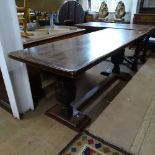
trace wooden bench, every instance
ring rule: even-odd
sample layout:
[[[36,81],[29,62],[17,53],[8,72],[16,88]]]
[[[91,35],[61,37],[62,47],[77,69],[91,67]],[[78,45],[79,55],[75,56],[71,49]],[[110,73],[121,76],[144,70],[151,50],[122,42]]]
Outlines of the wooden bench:
[[[3,78],[2,73],[0,68],[0,106],[4,107],[5,109],[10,111],[10,104],[6,89]]]
[[[140,13],[138,14],[134,14],[134,16],[133,23],[136,24],[146,24],[155,25],[155,14],[148,14]]]
[[[155,14],[150,14],[140,13],[138,14],[134,14],[133,23],[136,24],[151,25],[155,25]],[[151,35],[151,38],[149,40],[149,46],[151,49],[155,47],[155,31],[153,31]]]
[[[137,152],[140,152],[143,144],[147,136],[148,129],[151,123],[151,119],[155,110],[155,60],[152,58],[150,58],[137,73],[132,79],[118,95],[110,104],[93,123],[87,130],[94,135],[123,149],[134,154],[140,154]],[[148,143],[151,145],[151,142]]]

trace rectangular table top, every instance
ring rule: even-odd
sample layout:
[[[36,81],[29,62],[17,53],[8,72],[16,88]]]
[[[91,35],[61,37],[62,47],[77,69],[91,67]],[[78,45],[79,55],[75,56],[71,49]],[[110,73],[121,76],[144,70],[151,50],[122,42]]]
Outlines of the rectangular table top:
[[[43,26],[45,27],[40,27],[36,29],[33,31],[29,31],[27,32],[33,35],[31,35],[26,37],[22,37],[23,46],[26,48],[27,48],[39,45],[44,43],[51,42],[59,40],[65,39],[78,34],[81,33],[83,34],[85,31],[84,29],[80,29],[76,27],[62,26],[55,26],[53,30],[51,31],[49,30],[50,26]]]
[[[95,32],[72,38],[42,45],[34,47],[20,51],[12,52],[9,55],[9,57],[28,64],[33,65],[38,68],[46,70],[58,75],[67,76],[65,77],[75,78],[78,74],[87,70],[109,57],[116,53],[120,49],[125,47],[136,40],[144,37],[146,33],[144,32],[135,31],[131,30],[113,29],[107,29]]]
[[[130,30],[145,31],[151,31],[155,29],[155,25],[147,25],[131,24],[126,24],[116,23],[112,23],[96,22],[90,22],[86,23],[83,23],[75,25],[80,28],[83,28],[89,30],[100,30],[105,28],[109,28],[122,29]]]

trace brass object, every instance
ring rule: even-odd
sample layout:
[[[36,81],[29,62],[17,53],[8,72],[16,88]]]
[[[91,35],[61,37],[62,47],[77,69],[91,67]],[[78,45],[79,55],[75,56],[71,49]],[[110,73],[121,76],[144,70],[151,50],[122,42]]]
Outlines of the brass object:
[[[18,6],[17,9],[18,12],[22,12],[24,13],[23,24],[23,29],[22,36],[27,37],[33,34],[27,33],[27,26],[29,15],[29,8],[37,11],[44,12],[48,12],[50,13],[58,11],[58,10],[62,4],[63,4],[64,0],[16,0],[16,5]]]
[[[27,0],[28,2],[28,7],[34,10],[42,12],[51,12],[49,13],[53,12],[56,12],[64,2],[64,0]],[[21,6],[23,5],[23,1],[25,0],[16,0],[16,1],[17,6]]]
[[[21,19],[23,22],[23,32],[21,32],[21,35],[24,37],[28,37],[28,36],[33,34],[28,34],[27,31],[27,26],[29,15],[28,1],[26,0],[24,0],[23,3],[23,5],[19,6],[17,6],[17,12],[23,13],[21,12],[25,13],[23,14],[23,18]]]
[[[101,4],[99,11],[99,19],[103,19],[106,20],[106,16],[107,17],[109,13],[107,4],[104,0]]]
[[[116,20],[125,20],[123,18],[125,15],[126,14],[125,9],[125,5],[123,1],[119,1],[116,7],[115,12],[115,16]]]

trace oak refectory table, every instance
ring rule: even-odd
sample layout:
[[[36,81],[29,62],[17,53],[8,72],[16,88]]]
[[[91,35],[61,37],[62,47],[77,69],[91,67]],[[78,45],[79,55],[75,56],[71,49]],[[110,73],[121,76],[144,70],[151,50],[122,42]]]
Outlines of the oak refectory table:
[[[65,40],[49,43],[20,51],[10,52],[9,57],[16,60],[27,64],[40,69],[51,72],[56,78],[55,93],[57,100],[62,104],[54,106],[46,113],[53,118],[72,128],[77,130],[81,130],[87,126],[90,121],[89,117],[79,111],[80,107],[87,101],[99,90],[105,85],[104,82],[99,86],[93,89],[94,94],[89,92],[76,102],[74,100],[76,96],[76,80],[78,76],[99,63],[110,57],[114,65],[113,69],[113,73],[120,74],[120,69],[119,64],[122,63],[124,56],[124,48],[134,42],[141,41],[145,37],[146,33],[137,31],[130,30],[114,29],[107,29],[103,30]]]

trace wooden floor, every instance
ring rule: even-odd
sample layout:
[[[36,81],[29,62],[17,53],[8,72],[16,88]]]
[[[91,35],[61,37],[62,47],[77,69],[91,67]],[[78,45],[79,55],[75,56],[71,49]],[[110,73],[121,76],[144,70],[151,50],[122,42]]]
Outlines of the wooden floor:
[[[17,120],[12,117],[9,113],[4,110],[0,108],[0,155],[57,155],[77,133],[74,131],[66,127],[52,119],[47,117],[44,112],[57,102],[53,98],[53,96],[48,96],[42,100],[39,104],[37,108],[34,112],[29,112],[25,114],[22,120]],[[140,146],[140,151],[137,153],[140,155],[154,155],[155,153],[155,113],[152,118],[150,123],[149,128],[145,134],[145,138]],[[100,71],[96,69],[93,69],[93,77],[94,83],[92,83],[92,79],[90,79],[90,72],[84,76],[89,77],[89,80],[81,77],[80,81],[81,79],[85,84],[87,80],[87,86],[84,86],[88,89],[99,80],[104,78],[101,76],[97,77],[94,73]],[[102,64],[98,67],[102,70]],[[85,112],[93,114],[88,110]],[[83,94],[81,90],[79,94]],[[97,101],[101,103],[101,99]]]

